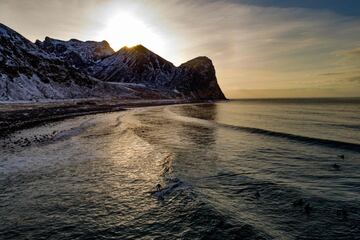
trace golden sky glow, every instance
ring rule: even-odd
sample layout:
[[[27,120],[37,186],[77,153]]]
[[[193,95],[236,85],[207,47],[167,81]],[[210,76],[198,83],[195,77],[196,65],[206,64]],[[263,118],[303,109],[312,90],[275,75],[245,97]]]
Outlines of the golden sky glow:
[[[146,24],[140,17],[130,12],[122,11],[118,11],[115,15],[111,16],[105,21],[106,23],[104,29],[100,30],[96,40],[107,40],[110,44],[114,50],[118,50],[124,46],[131,47],[136,45],[141,44],[148,46],[154,51],[160,54],[165,52],[165,45],[164,40],[161,36],[153,31],[151,27]]]
[[[219,82],[227,97],[233,98],[250,97],[293,97],[360,96],[360,20],[358,16],[346,16],[327,9],[285,8],[274,6],[251,5],[251,1],[244,0],[181,0],[154,1],[136,0],[0,0],[0,21],[19,32],[31,40],[42,39],[46,36],[66,40],[73,38],[84,40],[107,40],[115,50],[125,46],[142,44],[177,65],[198,56],[206,55],[212,59],[215,65]],[[244,1],[248,4],[240,4]]]

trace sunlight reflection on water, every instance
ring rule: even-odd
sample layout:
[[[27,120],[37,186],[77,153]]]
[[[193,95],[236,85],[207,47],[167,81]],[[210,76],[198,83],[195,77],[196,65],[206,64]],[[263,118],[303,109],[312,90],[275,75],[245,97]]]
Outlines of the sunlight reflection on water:
[[[220,104],[188,105],[146,108],[117,113],[92,115],[44,125],[13,134],[12,139],[37,135],[49,135],[49,141],[36,142],[26,147],[8,144],[0,149],[0,235],[1,239],[54,238],[102,239],[109,238],[135,239],[155,238],[226,239],[239,237],[246,239],[297,239],[312,239],[316,238],[329,239],[357,236],[358,229],[360,191],[357,187],[359,164],[356,152],[255,133],[222,125],[225,121],[234,122],[238,115],[232,120],[227,107]],[[301,208],[294,208],[292,202],[302,198],[311,203],[315,210],[310,216],[306,216]],[[342,165],[342,171],[332,171],[331,165],[340,150],[349,158]],[[336,215],[336,211],[342,208],[349,209],[350,213],[346,221]],[[158,182],[162,185],[162,190],[152,195]],[[260,197],[254,197],[258,190]]]

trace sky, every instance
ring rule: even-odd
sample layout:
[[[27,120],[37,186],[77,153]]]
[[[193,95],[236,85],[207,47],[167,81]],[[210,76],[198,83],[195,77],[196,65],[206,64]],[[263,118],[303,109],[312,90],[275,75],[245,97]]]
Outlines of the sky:
[[[216,69],[219,84],[228,98],[337,97],[360,97],[360,1],[355,0],[192,0],[80,0],[0,0],[0,22],[14,29],[32,41],[38,39],[43,40],[45,36],[66,40],[73,38],[84,40],[107,40],[115,50],[127,45],[141,44],[177,65],[199,56],[207,56],[212,59]]]

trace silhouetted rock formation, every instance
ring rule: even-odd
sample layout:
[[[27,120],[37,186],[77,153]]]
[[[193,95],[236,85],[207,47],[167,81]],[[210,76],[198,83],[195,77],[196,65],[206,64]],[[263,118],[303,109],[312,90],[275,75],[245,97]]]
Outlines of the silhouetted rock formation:
[[[170,86],[174,88],[185,96],[190,96],[197,99],[225,99],[225,97],[218,85],[214,67],[211,60],[206,57],[198,57],[183,64],[177,69],[176,74],[172,81],[170,82]]]
[[[71,98],[104,97],[131,98],[182,98],[198,100],[209,99],[226,99],[216,80],[215,69],[210,59],[206,57],[199,57],[185,63],[178,67],[149,50],[141,45],[130,48],[124,47],[115,53],[106,41],[99,42],[91,41],[84,42],[74,39],[63,41],[46,37],[43,42],[37,40],[35,44],[31,42],[16,32],[0,23],[0,100],[66,99]]]
[[[74,39],[67,41],[63,41],[50,38],[47,36],[43,42],[36,40],[36,45],[43,49],[43,50],[47,52],[55,55],[59,57],[63,60],[69,63],[78,68],[84,68],[89,66],[93,64],[97,61],[101,59],[109,56],[113,54],[114,50],[112,49],[107,41],[98,42],[92,41],[88,41],[84,42]]]
[[[172,64],[141,45],[139,45],[131,48],[124,47],[114,54],[95,64],[88,72],[92,75],[104,81],[111,82],[141,83],[151,87],[161,87],[169,83],[175,74],[177,68]]]

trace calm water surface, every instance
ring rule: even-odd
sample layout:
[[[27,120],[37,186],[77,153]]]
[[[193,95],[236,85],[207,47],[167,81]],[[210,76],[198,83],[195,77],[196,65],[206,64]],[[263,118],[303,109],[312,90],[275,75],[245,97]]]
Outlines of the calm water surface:
[[[121,112],[80,117],[28,129],[11,135],[11,139],[0,139],[0,239],[360,239],[360,102],[356,100],[290,100],[254,101],[221,102],[214,104],[185,105],[142,108]],[[159,183],[163,186],[160,192],[156,192],[155,186]],[[311,204],[307,212],[305,204]],[[340,168],[334,168],[335,162]]]

